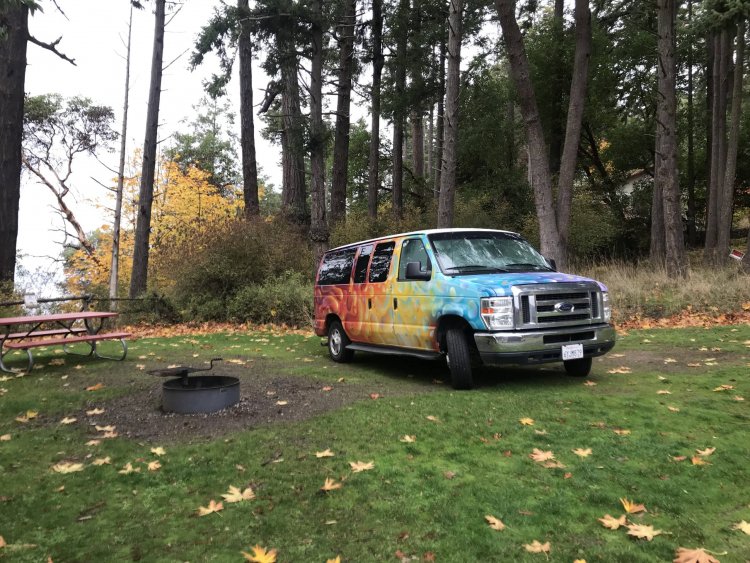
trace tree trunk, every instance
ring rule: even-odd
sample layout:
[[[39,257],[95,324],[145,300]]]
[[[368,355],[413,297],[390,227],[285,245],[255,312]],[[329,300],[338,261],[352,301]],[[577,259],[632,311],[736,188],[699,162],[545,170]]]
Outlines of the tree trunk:
[[[307,221],[307,213],[305,179],[304,147],[298,76],[298,59],[292,38],[288,36],[288,30],[282,29],[277,34],[277,42],[282,53],[281,68],[282,84],[282,213],[290,220],[295,223],[302,224]]]
[[[556,213],[553,200],[552,185],[546,144],[530,74],[529,63],[527,58],[521,33],[515,18],[515,0],[495,0],[510,64],[511,72],[518,95],[521,111],[524,119],[529,157],[529,172],[534,195],[537,217],[539,225],[540,243],[542,253],[549,258],[554,259],[562,269],[566,264],[566,252],[561,243],[557,226]]]
[[[687,195],[687,232],[688,242],[691,247],[696,245],[697,241],[695,189],[696,177],[695,173],[694,128],[694,79],[693,75],[694,55],[692,36],[689,39],[687,58],[688,81],[687,86]],[[693,0],[688,0],[688,25],[692,25],[693,19],[693,15],[692,8]]]
[[[240,32],[238,40],[239,63],[240,101],[240,139],[242,158],[243,188],[243,196],[245,208],[245,217],[250,218],[257,217],[259,213],[258,179],[254,132],[253,84],[252,73],[252,47],[251,28],[249,18],[249,0],[238,0],[238,7],[240,19]]]
[[[722,190],[722,204],[720,210],[717,241],[717,246],[719,262],[723,263],[727,261],[729,252],[731,231],[735,180],[739,139],[742,98],[742,86],[744,70],[745,23],[742,19],[737,25],[736,42],[736,61],[733,74],[733,87],[729,128],[729,137],[726,150],[726,162]]]
[[[414,111],[411,115],[412,141],[412,160],[413,174],[415,178],[420,179],[424,178],[424,129],[423,116],[418,111]]]
[[[124,185],[124,172],[126,156],[126,147],[129,99],[131,42],[132,38],[132,23],[133,7],[131,3],[128,31],[126,58],[126,68],[122,125],[120,143],[120,153],[118,169],[118,179],[115,198],[115,211],[114,216],[112,250],[110,272],[109,295],[111,300],[116,298],[118,294],[118,287],[121,223],[122,205]],[[110,308],[114,310],[114,302],[110,302]]]
[[[397,11],[396,48],[395,92],[396,104],[394,111],[393,159],[392,212],[396,218],[401,218],[403,210],[403,154],[405,113],[404,102],[406,82],[406,56],[408,37],[408,17],[410,0],[400,0]]]
[[[352,76],[354,65],[354,40],[356,20],[356,0],[346,0],[344,12],[339,27],[340,61],[339,61],[337,109],[335,132],[331,196],[331,203],[330,223],[334,224],[345,219],[346,210],[349,152],[350,128],[350,115]]]
[[[431,192],[431,181],[434,175],[434,169],[433,171],[434,161],[434,104],[430,103],[429,118],[427,130],[427,135],[425,145],[425,152],[427,160],[426,163],[426,180],[428,188]]]
[[[592,46],[591,17],[589,6],[589,0],[576,0],[575,5],[576,39],[573,78],[571,83],[564,144],[558,180],[557,222],[560,244],[563,250],[567,253],[573,189],[582,125],[585,104],[587,85],[588,69]],[[567,265],[567,259],[559,265],[564,269]]]
[[[654,177],[651,211],[650,250],[649,255],[650,260],[654,266],[661,267],[665,266],[666,251],[665,242],[663,195],[662,184]],[[657,153],[661,150],[658,145],[660,139],[656,139],[657,144],[655,150]]]
[[[383,19],[382,14],[382,0],[373,0],[372,7],[373,73],[371,95],[371,136],[368,171],[368,213],[371,219],[377,218],[378,204],[378,193],[380,185],[379,172],[380,146],[381,83],[382,70],[384,63],[382,40]]]
[[[676,83],[676,43],[675,38],[676,0],[658,0],[658,28],[657,101],[655,175],[654,184],[660,186],[663,199],[665,258],[667,275],[671,278],[686,277],[688,273],[681,216],[680,192],[677,162],[678,144],[676,126],[677,118]]]
[[[550,143],[549,149],[550,171],[553,176],[559,173],[560,169],[563,150],[563,121],[565,117],[564,108],[565,34],[564,11],[564,0],[554,0],[554,22],[553,26],[556,42],[556,49],[550,55],[554,57],[555,62],[552,71],[551,81],[553,86],[553,101],[555,109],[550,125]],[[574,70],[573,76],[575,80],[576,75]]]
[[[21,166],[21,149],[23,125],[24,88],[25,82],[27,38],[28,34],[28,7],[22,3],[11,3],[0,3],[0,18],[4,23],[8,33],[0,42],[0,282],[14,282],[17,245]]]
[[[155,0],[156,7],[155,18],[155,25],[146,130],[144,142],[142,166],[134,247],[134,251],[130,290],[130,297],[134,298],[146,292],[147,287],[149,252],[149,240],[151,224],[151,213],[154,185],[159,111],[161,90],[165,19],[165,8],[166,0]]]
[[[440,53],[438,73],[438,91],[436,123],[436,145],[435,164],[434,189],[434,193],[439,196],[441,181],[441,175],[443,155],[444,138],[445,84],[445,68],[447,44],[447,38],[440,43]]]
[[[458,124],[461,49],[463,0],[451,0],[449,5],[448,28],[448,69],[446,79],[446,97],[443,156],[438,212],[438,228],[450,228],[453,223],[457,157]]]
[[[309,237],[313,245],[314,255],[314,265],[316,269],[327,247],[329,236],[326,220],[325,174],[325,162],[326,136],[322,115],[322,78],[323,56],[323,24],[322,20],[323,0],[315,0],[312,4],[313,12],[310,96],[310,109],[311,185],[311,224]]]

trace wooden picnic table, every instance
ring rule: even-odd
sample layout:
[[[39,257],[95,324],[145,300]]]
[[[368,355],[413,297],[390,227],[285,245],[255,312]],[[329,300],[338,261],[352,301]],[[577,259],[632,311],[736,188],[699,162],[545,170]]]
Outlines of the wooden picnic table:
[[[81,311],[77,312],[0,318],[0,371],[13,372],[4,363],[5,356],[15,350],[25,350],[28,357],[27,372],[33,368],[33,359],[32,348],[61,345],[66,353],[88,356],[93,356],[120,361],[126,358],[127,346],[125,339],[131,335],[125,332],[117,332],[101,333],[105,320],[118,316],[113,312]],[[123,349],[121,357],[111,357],[100,354],[97,350],[97,342],[103,340],[119,340]],[[68,346],[77,343],[86,343],[91,348],[87,355],[69,351]]]

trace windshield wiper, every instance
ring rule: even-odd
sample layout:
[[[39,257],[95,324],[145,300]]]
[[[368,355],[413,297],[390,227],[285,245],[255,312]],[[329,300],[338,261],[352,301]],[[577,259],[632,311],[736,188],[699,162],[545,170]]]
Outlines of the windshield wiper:
[[[550,271],[554,271],[553,269],[539,264],[525,263],[512,263],[510,264],[506,264],[506,267],[511,268],[517,269],[524,268],[529,268],[535,270]]]
[[[446,272],[455,270],[457,275],[473,273],[507,273],[510,271],[502,268],[492,267],[482,265],[463,265],[459,266],[455,266],[446,268]]]

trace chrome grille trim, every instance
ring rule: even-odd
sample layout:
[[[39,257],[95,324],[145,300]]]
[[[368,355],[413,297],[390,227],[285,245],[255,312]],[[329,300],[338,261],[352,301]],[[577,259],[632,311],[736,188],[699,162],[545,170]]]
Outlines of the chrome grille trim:
[[[535,284],[512,286],[514,304],[515,328],[521,330],[528,329],[551,328],[559,326],[577,326],[604,323],[601,290],[596,282],[564,282],[551,284]]]

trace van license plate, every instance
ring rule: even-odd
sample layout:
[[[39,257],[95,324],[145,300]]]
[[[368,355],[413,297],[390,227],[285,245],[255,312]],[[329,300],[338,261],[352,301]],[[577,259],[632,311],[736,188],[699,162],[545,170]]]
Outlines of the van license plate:
[[[562,345],[562,357],[563,361],[568,360],[580,359],[584,357],[583,348],[583,344],[573,344],[569,345]]]

